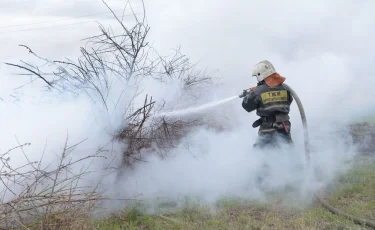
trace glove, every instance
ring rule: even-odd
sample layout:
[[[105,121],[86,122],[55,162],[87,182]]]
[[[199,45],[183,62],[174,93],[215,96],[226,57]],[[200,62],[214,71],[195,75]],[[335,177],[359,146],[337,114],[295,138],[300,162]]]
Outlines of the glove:
[[[255,87],[251,87],[251,88],[244,90],[243,89],[243,93],[238,96],[241,98],[242,98],[246,96],[249,92],[255,89]]]
[[[262,119],[261,118],[257,120],[252,124],[252,127],[255,128],[259,127],[262,123]]]

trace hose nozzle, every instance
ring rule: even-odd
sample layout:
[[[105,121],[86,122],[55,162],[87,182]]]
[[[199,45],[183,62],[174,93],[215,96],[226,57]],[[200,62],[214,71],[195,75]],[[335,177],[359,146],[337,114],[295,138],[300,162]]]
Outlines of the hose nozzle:
[[[246,96],[250,91],[249,89],[244,89],[246,90],[243,90],[242,94],[239,95],[239,98],[242,98]]]

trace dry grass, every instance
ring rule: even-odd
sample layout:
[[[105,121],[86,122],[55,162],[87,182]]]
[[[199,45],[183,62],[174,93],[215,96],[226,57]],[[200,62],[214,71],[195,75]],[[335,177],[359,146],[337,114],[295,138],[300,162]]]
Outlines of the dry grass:
[[[215,213],[208,207],[195,202],[191,203],[184,208],[168,215],[151,215],[143,214],[135,209],[127,210],[120,214],[95,223],[94,229],[182,229],[188,230],[199,229],[368,229],[355,224],[351,221],[331,213],[316,203],[306,208],[297,207],[292,205],[286,206],[283,202],[283,197],[276,197],[270,203],[264,204],[235,200],[223,200],[217,203],[216,209]],[[342,176],[335,184],[335,189],[326,195],[330,203],[348,213],[375,221],[375,162],[369,162],[366,157],[366,162],[359,165],[347,174]]]

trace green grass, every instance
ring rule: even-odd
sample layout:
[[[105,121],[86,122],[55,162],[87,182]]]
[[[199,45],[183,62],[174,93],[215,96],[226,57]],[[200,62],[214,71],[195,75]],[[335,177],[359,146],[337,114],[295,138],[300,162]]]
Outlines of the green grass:
[[[224,199],[217,202],[215,213],[208,206],[200,205],[198,201],[189,201],[185,208],[179,210],[170,215],[149,215],[143,214],[135,209],[128,210],[118,215],[94,223],[93,229],[111,230],[152,229],[158,230],[159,229],[198,229],[202,230],[207,229],[313,229],[367,229],[362,226],[356,225],[351,221],[331,213],[318,204],[313,204],[307,208],[300,208],[292,206],[284,206],[282,199],[277,199],[277,195],[273,194],[273,200],[266,204],[262,204],[232,199]],[[326,194],[326,199],[334,206],[350,214],[375,221],[375,163],[365,159],[347,174],[340,177],[334,184],[335,189]]]

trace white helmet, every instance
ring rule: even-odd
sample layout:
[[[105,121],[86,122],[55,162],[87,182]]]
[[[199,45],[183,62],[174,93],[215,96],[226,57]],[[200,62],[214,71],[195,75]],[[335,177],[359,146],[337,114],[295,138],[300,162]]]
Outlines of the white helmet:
[[[268,60],[265,60],[258,63],[253,67],[252,76],[257,78],[258,82],[262,81],[263,80],[274,73],[276,73],[276,71],[274,67]]]

